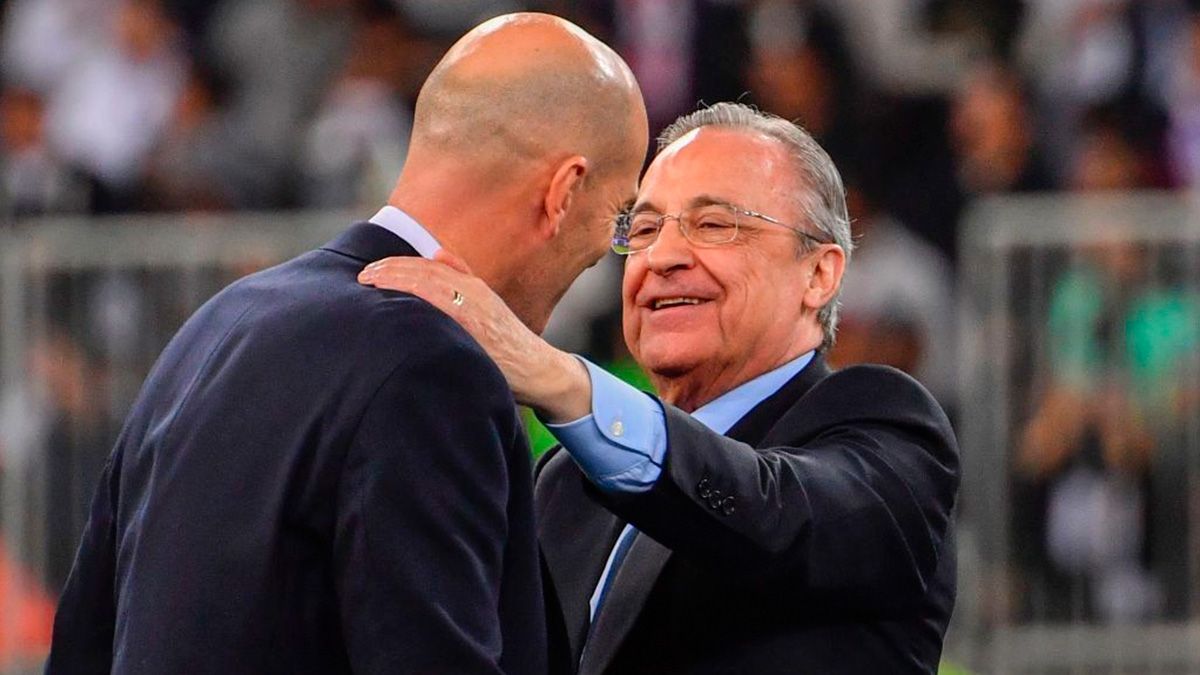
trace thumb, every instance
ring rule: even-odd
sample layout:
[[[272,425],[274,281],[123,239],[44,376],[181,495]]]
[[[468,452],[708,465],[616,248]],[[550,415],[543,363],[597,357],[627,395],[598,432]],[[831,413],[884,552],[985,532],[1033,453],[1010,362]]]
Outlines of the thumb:
[[[474,276],[473,272],[467,263],[461,258],[450,252],[444,248],[440,248],[435,254],[433,259],[438,262],[445,264],[453,268],[462,273]]]

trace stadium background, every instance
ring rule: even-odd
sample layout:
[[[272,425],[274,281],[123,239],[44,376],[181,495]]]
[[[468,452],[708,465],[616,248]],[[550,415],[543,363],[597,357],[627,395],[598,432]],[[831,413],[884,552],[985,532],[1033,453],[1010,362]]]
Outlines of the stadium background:
[[[311,247],[381,206],[404,160],[412,103],[423,78],[452,40],[484,17],[520,9],[547,10],[571,18],[617,48],[637,72],[655,130],[702,101],[741,100],[802,123],[828,149],[845,176],[859,245],[846,280],[843,321],[834,362],[882,361],[912,372],[950,409],[962,442],[965,471],[960,515],[960,595],[947,647],[946,673],[1200,673],[1200,215],[1192,189],[1200,178],[1200,3],[1172,0],[461,0],[0,0],[0,673],[36,672],[47,645],[54,598],[69,568],[94,481],[144,374],[177,325],[200,303],[230,280]],[[611,257],[584,275],[555,315],[547,337],[644,384],[620,343],[617,259]]]

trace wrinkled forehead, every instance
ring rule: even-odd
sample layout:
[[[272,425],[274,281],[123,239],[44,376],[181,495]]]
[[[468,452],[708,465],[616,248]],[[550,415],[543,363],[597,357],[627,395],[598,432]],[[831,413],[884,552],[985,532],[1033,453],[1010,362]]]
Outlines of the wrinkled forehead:
[[[755,131],[708,126],[691,131],[664,148],[654,159],[643,178],[637,201],[637,207],[650,207],[662,211],[674,210],[702,195],[717,197],[734,204],[759,209],[784,208],[797,185],[794,168],[784,145],[775,139]]]

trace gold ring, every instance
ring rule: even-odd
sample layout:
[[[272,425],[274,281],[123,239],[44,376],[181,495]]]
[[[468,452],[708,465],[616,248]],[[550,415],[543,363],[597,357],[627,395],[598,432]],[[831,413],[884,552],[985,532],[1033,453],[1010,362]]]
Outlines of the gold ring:
[[[453,291],[452,303],[457,306],[461,306],[465,300],[465,296],[457,290]]]

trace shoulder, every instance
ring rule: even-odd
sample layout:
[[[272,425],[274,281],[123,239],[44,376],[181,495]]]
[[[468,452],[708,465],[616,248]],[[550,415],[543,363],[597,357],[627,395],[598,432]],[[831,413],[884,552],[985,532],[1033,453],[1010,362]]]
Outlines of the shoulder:
[[[365,386],[374,387],[381,377],[424,377],[418,382],[427,390],[437,388],[457,389],[466,397],[502,394],[512,401],[502,374],[479,344],[449,316],[415,295],[360,285],[356,278],[362,262],[328,250],[317,250],[246,278],[229,288],[226,302],[255,306],[255,322],[260,334],[271,334],[274,340],[286,342],[315,362],[311,365],[341,372],[347,369]]]
[[[486,389],[501,389],[508,393],[508,387],[501,372],[477,341],[450,317],[425,301],[410,295],[383,291],[384,296],[367,305],[364,329],[372,334],[371,351],[388,354],[399,371],[427,373],[449,383],[469,380]]]
[[[910,375],[890,366],[868,364],[851,366],[834,372],[820,381],[810,390],[807,398],[834,399],[852,409],[861,407],[876,410],[907,407],[940,408],[935,399],[924,386]]]
[[[879,365],[856,365],[834,372],[822,379],[800,398],[780,419],[777,427],[798,429],[806,435],[824,433],[835,427],[846,425],[879,425],[904,427],[917,432],[952,439],[953,433],[949,420],[939,404],[926,388],[908,374],[891,367]]]
[[[868,399],[857,398],[860,404],[868,404],[872,407],[888,406],[902,403],[923,406],[937,406],[937,402],[923,385],[905,372],[888,365],[864,364],[833,371],[809,390],[809,396],[820,398],[853,396],[867,393],[871,394]]]
[[[354,360],[353,369],[369,390],[363,420],[373,420],[385,428],[404,429],[404,440],[397,443],[414,447],[453,446],[483,452],[495,441],[521,455],[526,477],[529,470],[529,457],[514,398],[500,370],[474,340],[448,316],[423,301],[410,296],[390,298],[385,302],[375,303],[364,323],[373,333]]]

